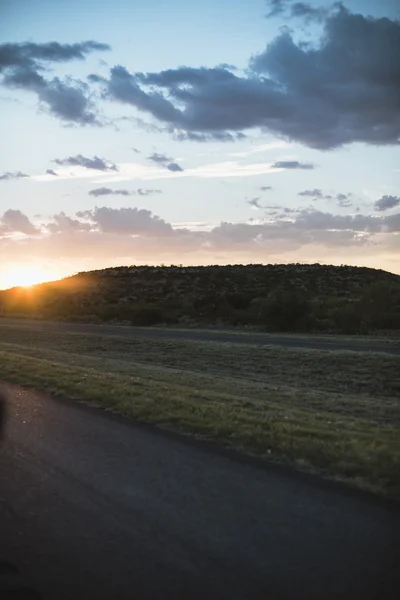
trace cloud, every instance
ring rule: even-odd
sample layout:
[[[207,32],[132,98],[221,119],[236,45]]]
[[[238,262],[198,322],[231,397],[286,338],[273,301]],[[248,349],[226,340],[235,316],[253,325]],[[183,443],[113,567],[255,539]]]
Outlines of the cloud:
[[[335,6],[339,6],[339,1],[327,7],[314,7],[310,4],[305,2],[294,2],[294,0],[267,0],[266,4],[269,11],[266,16],[267,18],[271,18],[284,15],[287,16],[304,18],[306,21],[315,20],[319,21],[325,18],[331,8]]]
[[[107,207],[96,208],[92,210],[79,211],[74,217],[61,213],[52,218],[51,222],[43,226],[40,233],[23,237],[8,235],[3,226],[0,238],[0,255],[10,263],[24,261],[28,255],[32,260],[41,261],[51,256],[53,260],[59,260],[68,265],[68,271],[101,268],[106,265],[175,263],[180,262],[187,264],[232,264],[236,262],[264,263],[269,262],[325,262],[337,264],[347,263],[350,255],[352,263],[377,267],[395,265],[399,250],[400,214],[385,216],[357,215],[340,215],[307,209],[303,210],[286,207],[277,207],[276,214],[243,222],[229,222],[200,224],[190,223],[180,223],[173,225],[150,211],[138,208],[114,209]]]
[[[36,93],[40,104],[46,107],[49,113],[67,122],[83,125],[101,125],[94,111],[94,104],[90,97],[88,86],[83,82],[70,78],[66,81],[62,81],[58,77],[48,80],[38,73],[18,68],[13,70],[13,72],[4,76],[2,82],[6,86]]]
[[[259,203],[260,199],[261,198],[258,197],[248,200],[247,201],[248,204],[254,208],[259,209],[263,209],[264,207]]]
[[[399,62],[391,58],[400,54],[400,21],[354,14],[340,4],[324,17],[322,32],[312,43],[299,39],[286,28],[268,44],[264,51],[251,57],[245,76],[219,66],[214,68],[184,66],[159,72],[131,73],[123,66],[113,67],[107,81],[102,83],[104,97],[130,105],[154,118],[169,128],[202,134],[231,133],[257,127],[263,131],[317,149],[330,149],[354,142],[361,142],[374,145],[398,144],[400,140],[399,81]],[[275,12],[288,3],[274,2],[272,8]],[[297,10],[305,10],[307,5],[297,3]]]
[[[338,193],[334,195],[325,193],[319,188],[315,188],[302,191],[297,194],[300,196],[309,197],[315,200],[323,199],[328,200],[337,200],[338,206],[343,207],[349,207],[353,204],[350,199],[353,193]]]
[[[271,186],[260,186],[260,191],[268,191],[273,190],[273,187]]]
[[[181,172],[184,170],[176,163],[173,162],[166,165],[166,168],[172,172]]]
[[[38,233],[38,229],[34,226],[27,216],[19,210],[8,209],[3,215],[0,221],[0,232],[7,233],[19,232],[28,235],[34,235]]]
[[[257,153],[261,153],[279,148],[289,147],[291,145],[286,142],[282,141],[275,141],[263,144],[262,144],[242,152],[238,152],[230,153],[230,156],[241,157],[247,157]]]
[[[147,189],[137,188],[139,189],[135,192],[133,193],[136,193],[141,196],[147,196],[149,195],[162,193],[160,189]]]
[[[96,156],[90,158],[80,155],[79,155],[72,157],[72,156],[62,159],[55,159],[51,162],[63,166],[67,165],[72,166],[79,166],[84,167],[87,169],[91,169],[101,171],[118,171],[118,167],[114,164],[104,160]]]
[[[336,195],[336,197],[337,203],[339,207],[346,208],[352,206],[352,203],[350,199],[351,193],[347,194],[340,193]]]
[[[161,236],[172,235],[174,231],[171,225],[147,209],[129,208],[125,208],[115,209],[107,207],[96,208],[94,210],[90,210],[77,213],[77,216],[88,220],[103,233],[116,233],[128,235]]]
[[[314,169],[314,165],[313,165],[309,163],[302,163],[298,161],[294,161],[290,160],[292,161],[278,161],[272,164],[272,168],[281,169],[305,169],[307,170]]]
[[[320,199],[325,198],[325,196],[322,191],[322,190],[318,188],[314,188],[314,189],[305,190],[298,193],[299,197],[300,196],[310,197],[316,199]]]
[[[89,191],[89,194],[96,197],[109,195],[113,195],[132,196],[132,195],[147,196],[153,194],[161,193],[161,190],[157,189],[145,189],[139,188],[133,191],[129,191],[125,189],[117,190],[105,187],[100,187],[102,188],[97,188]]]
[[[47,175],[57,176],[57,173],[52,169],[47,169],[46,172]]]
[[[385,195],[375,202],[374,207],[376,211],[385,211],[392,208],[396,207],[400,205],[400,197],[388,195]]]
[[[0,176],[0,181],[14,180],[16,179],[29,178],[29,175],[25,174],[20,171],[16,172],[7,172]]]
[[[153,155],[148,156],[148,159],[157,164],[161,165],[167,169],[172,172],[183,172],[183,169],[175,162],[173,162],[173,159],[169,157],[164,154],[156,153],[151,154]]]
[[[148,156],[148,159],[156,163],[162,164],[163,165],[167,162],[171,161],[172,159],[168,157],[164,154],[158,153],[153,153],[152,155]]]
[[[90,40],[88,41],[71,44],[61,44],[57,42],[51,42],[40,44],[31,42],[19,43],[8,43],[0,45],[0,72],[8,68],[20,67],[29,68],[38,68],[41,62],[65,62],[76,59],[84,59],[87,54],[94,51],[101,51],[110,50],[110,45]]]
[[[47,224],[46,229],[53,234],[66,233],[72,234],[76,232],[87,231],[91,231],[91,225],[71,218],[67,216],[63,211],[58,214],[53,216],[53,221]]]
[[[100,187],[102,188],[97,188],[89,191],[89,195],[92,195],[96,197],[110,195],[119,195],[128,196],[132,194],[129,191],[124,189],[120,190],[114,190],[110,188],[104,187]]]
[[[2,77],[1,83],[6,86],[36,93],[40,103],[46,107],[51,114],[65,121],[83,125],[90,124],[100,124],[94,111],[94,107],[87,84],[71,78],[66,78],[62,80],[57,77],[46,79],[42,74],[45,70],[46,64],[67,62],[76,59],[82,60],[90,53],[94,51],[103,51],[111,49],[108,45],[94,41],[87,41],[73,44],[61,44],[57,42],[38,44],[29,42],[25,43],[10,43],[0,45],[0,73]]]
[[[168,162],[163,164],[156,163],[151,166],[134,162],[115,165],[117,169],[102,170],[90,169],[80,164],[75,167],[66,161],[63,167],[57,169],[57,180],[82,179],[94,179],[95,183],[104,185],[137,180],[144,181],[179,177],[202,178],[245,177],[250,177],[269,174],[282,171],[282,169],[273,167],[271,163],[264,162],[256,163],[246,163],[233,161],[228,161],[202,164],[198,166],[187,168],[181,171],[167,168]],[[56,180],[53,175],[41,173],[30,177],[35,181],[52,182]],[[68,159],[58,159],[63,161]],[[159,168],[154,167],[159,164]]]
[[[227,131],[223,132],[202,133],[189,131],[173,131],[173,137],[178,141],[210,142],[214,141],[223,142],[230,142],[241,141],[247,137],[243,132],[239,132],[235,133]]]
[[[269,11],[266,16],[268,17],[266,18],[271,18],[283,14],[287,8],[288,0],[267,0],[266,3]]]

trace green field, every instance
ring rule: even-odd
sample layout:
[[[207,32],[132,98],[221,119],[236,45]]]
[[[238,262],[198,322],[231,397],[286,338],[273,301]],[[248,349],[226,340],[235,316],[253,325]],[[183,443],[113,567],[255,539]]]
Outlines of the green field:
[[[273,461],[338,479],[391,496],[400,497],[400,359],[388,354],[317,350],[290,349],[240,344],[149,339],[31,330],[23,326],[2,326],[0,321],[0,378],[103,407],[161,427],[212,440]]]

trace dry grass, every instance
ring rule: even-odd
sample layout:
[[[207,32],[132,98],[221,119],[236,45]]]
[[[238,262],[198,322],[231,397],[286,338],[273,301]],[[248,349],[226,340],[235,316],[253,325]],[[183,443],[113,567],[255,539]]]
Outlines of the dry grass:
[[[386,494],[400,496],[400,362],[398,357],[380,354],[257,347],[247,345],[140,339],[59,332],[30,331],[21,327],[4,327],[0,327],[0,378],[103,406],[134,418],[187,433],[200,435],[266,457],[355,482]]]

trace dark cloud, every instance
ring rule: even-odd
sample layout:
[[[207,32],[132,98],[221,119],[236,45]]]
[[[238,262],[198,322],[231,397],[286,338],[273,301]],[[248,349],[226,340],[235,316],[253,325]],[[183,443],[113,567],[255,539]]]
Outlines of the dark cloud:
[[[54,176],[57,176],[57,174],[54,170],[50,169],[47,169],[46,172],[46,174]]]
[[[110,97],[116,100],[133,105],[139,110],[150,113],[159,120],[172,124],[179,120],[180,111],[173,106],[160,92],[155,92],[151,91],[147,93],[142,90],[139,85],[136,76],[131,75],[123,66],[117,66],[111,69],[111,76],[107,84],[107,91]]]
[[[95,156],[93,158],[89,158],[81,155],[79,155],[72,157],[72,156],[62,159],[55,159],[51,162],[63,166],[67,165],[70,166],[81,166],[90,169],[102,171],[118,171],[118,167],[114,164],[110,162]]]
[[[261,186],[259,189],[262,191],[268,191],[273,189],[273,187],[271,186]]]
[[[393,196],[389,195],[385,195],[375,202],[374,207],[376,211],[385,211],[392,208],[396,207],[400,205],[400,197]]]
[[[19,232],[28,235],[34,235],[39,233],[38,229],[34,226],[27,216],[19,210],[8,209],[4,214],[0,222],[3,232]]]
[[[159,236],[167,236],[172,235],[174,231],[171,225],[150,211],[145,209],[131,208],[125,208],[115,209],[107,207],[96,208],[93,210],[78,212],[77,216],[88,220],[103,233],[116,233],[128,235]]]
[[[40,101],[46,105],[50,113],[64,121],[76,123],[82,125],[99,125],[101,124],[94,110],[94,104],[90,97],[89,88],[85,83],[70,79],[66,82],[62,81],[57,77],[46,83],[46,86],[36,90]]]
[[[181,172],[184,170],[175,162],[173,162],[173,159],[169,157],[164,154],[158,153],[154,153],[147,158],[157,164],[159,164],[166,168],[172,172]]]
[[[324,19],[323,30],[319,39],[312,43],[299,40],[287,28],[270,42],[264,51],[252,57],[245,77],[224,68],[193,68],[185,66],[154,73],[130,73],[122,66],[115,67],[104,87],[105,96],[131,105],[170,127],[180,131],[202,133],[233,132],[255,127],[316,149],[329,149],[357,141],[375,145],[400,143],[400,61],[392,59],[400,54],[400,21],[354,14],[338,4]],[[297,3],[297,10],[305,12],[308,5]],[[277,2],[271,7],[275,11],[284,3]]]
[[[29,178],[29,175],[23,173],[19,171],[17,172],[7,172],[0,176],[0,181],[12,180],[16,179]]]
[[[50,113],[64,121],[77,123],[82,125],[89,124],[100,124],[93,110],[94,106],[91,100],[88,86],[84,83],[70,78],[62,80],[57,77],[46,79],[43,74],[46,64],[65,62],[76,59],[83,60],[89,52],[109,50],[109,45],[93,41],[88,41],[74,44],[60,44],[56,41],[43,44],[30,43],[12,44],[0,44],[0,72],[3,76],[1,83],[6,86],[36,93],[41,105],[45,106]]]
[[[40,44],[30,42],[20,43],[8,43],[0,45],[0,72],[8,68],[18,67],[29,68],[38,68],[42,62],[65,62],[76,59],[84,59],[87,54],[94,51],[100,51],[111,50],[109,45],[90,40],[84,42],[72,44],[61,44],[57,42],[52,42]]]
[[[144,189],[140,188],[133,191],[129,191],[125,189],[119,190],[115,190],[110,188],[104,187],[100,187],[102,188],[97,188],[89,191],[89,194],[96,197],[110,195],[116,195],[129,196],[133,195],[146,196],[153,194],[161,193],[161,190],[157,189]]]
[[[302,163],[298,161],[278,161],[272,164],[272,168],[289,169],[308,169],[306,170],[314,169],[314,165],[310,163]]]
[[[327,7],[314,7],[308,3],[302,2],[295,2],[291,7],[290,16],[304,19],[307,22],[313,21],[322,22],[327,16],[331,7],[334,6],[338,7],[340,4],[339,2]]]
[[[46,80],[42,75],[21,69],[16,69],[13,73],[8,75],[3,78],[3,84],[13,88],[17,88],[36,93],[40,104],[46,107],[49,113],[59,118],[64,121],[76,123],[81,125],[96,124],[100,123],[94,111],[94,105],[89,96],[88,86],[82,82],[70,79],[63,81],[56,77],[50,80]]]

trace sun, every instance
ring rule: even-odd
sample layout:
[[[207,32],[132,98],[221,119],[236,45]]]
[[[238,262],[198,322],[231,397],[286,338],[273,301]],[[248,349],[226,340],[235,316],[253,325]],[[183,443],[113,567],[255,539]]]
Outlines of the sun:
[[[30,287],[37,284],[56,279],[59,277],[48,269],[40,265],[32,264],[18,264],[10,266],[3,270],[0,270],[0,289],[6,289],[14,287]]]

